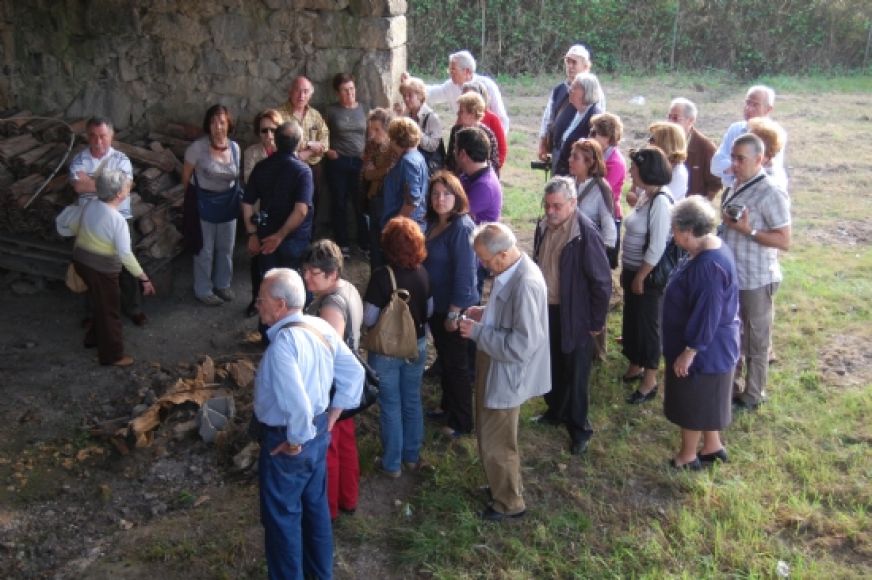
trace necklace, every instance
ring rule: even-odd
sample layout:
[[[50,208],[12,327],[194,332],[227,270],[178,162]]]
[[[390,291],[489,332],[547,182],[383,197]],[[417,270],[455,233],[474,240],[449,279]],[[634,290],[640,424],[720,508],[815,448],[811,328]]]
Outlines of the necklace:
[[[210,139],[210,144],[211,148],[217,151],[222,151],[222,152],[227,150],[229,146],[225,143],[222,147],[217,145]]]

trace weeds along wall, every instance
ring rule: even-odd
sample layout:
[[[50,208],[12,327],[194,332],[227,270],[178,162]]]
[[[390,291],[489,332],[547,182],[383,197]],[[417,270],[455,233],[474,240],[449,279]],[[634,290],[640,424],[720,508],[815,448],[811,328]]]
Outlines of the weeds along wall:
[[[612,72],[652,72],[660,70],[726,70],[749,79],[764,74],[867,69],[872,63],[872,3],[867,0],[479,0],[409,0],[408,60],[414,71],[444,74],[447,54],[465,48],[473,52],[483,70],[491,74],[533,74],[558,70],[568,45],[582,41],[592,48],[597,69]]]

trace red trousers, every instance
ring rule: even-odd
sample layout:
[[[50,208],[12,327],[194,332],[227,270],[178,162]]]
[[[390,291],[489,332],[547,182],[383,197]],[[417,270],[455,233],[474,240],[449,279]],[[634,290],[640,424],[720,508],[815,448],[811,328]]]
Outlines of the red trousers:
[[[328,500],[331,518],[335,519],[339,515],[339,510],[352,511],[357,508],[360,476],[358,451],[357,449],[354,418],[349,418],[336,423],[331,432],[331,440],[327,453],[327,482]]]

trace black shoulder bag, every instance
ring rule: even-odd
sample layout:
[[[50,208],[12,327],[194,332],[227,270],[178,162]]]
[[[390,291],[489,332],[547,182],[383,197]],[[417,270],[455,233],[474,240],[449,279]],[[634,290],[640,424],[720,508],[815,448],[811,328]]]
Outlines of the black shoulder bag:
[[[645,279],[645,284],[654,289],[661,290],[665,287],[673,270],[686,255],[686,251],[676,245],[671,234],[670,234],[662,255],[659,261]],[[651,218],[651,213],[656,197],[660,195],[666,195],[672,205],[672,198],[660,189],[651,199],[647,217],[647,223],[646,238],[643,253],[648,249],[650,242]]]

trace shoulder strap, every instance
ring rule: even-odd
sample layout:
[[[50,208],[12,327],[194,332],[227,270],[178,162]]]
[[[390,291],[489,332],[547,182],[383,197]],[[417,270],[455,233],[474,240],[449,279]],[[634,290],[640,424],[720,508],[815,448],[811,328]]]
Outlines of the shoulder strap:
[[[666,195],[666,197],[670,199],[671,204],[671,197],[665,194],[665,193],[661,188],[652,196],[650,200],[649,205],[647,216],[647,225],[645,237],[645,243],[643,249],[643,253],[648,249],[650,242],[651,216],[651,212],[653,209],[655,199],[660,195]]]
[[[727,189],[722,197],[721,207],[724,208],[729,204],[734,201],[736,197],[757,183],[763,180],[766,176],[764,173],[756,177],[752,180],[744,184],[740,187],[734,190],[733,194],[728,199],[727,194],[730,190],[730,188]]]
[[[586,197],[596,183],[596,180],[592,178],[588,182],[588,183],[584,188],[579,194],[578,197],[579,203]]]
[[[394,292],[397,290],[397,286],[395,276],[392,268],[390,265],[386,265],[387,272],[388,272],[391,283],[391,291]]]
[[[333,356],[333,349],[323,334],[314,326],[304,321],[291,321],[283,326],[282,329],[299,327],[309,331],[321,341]]]

